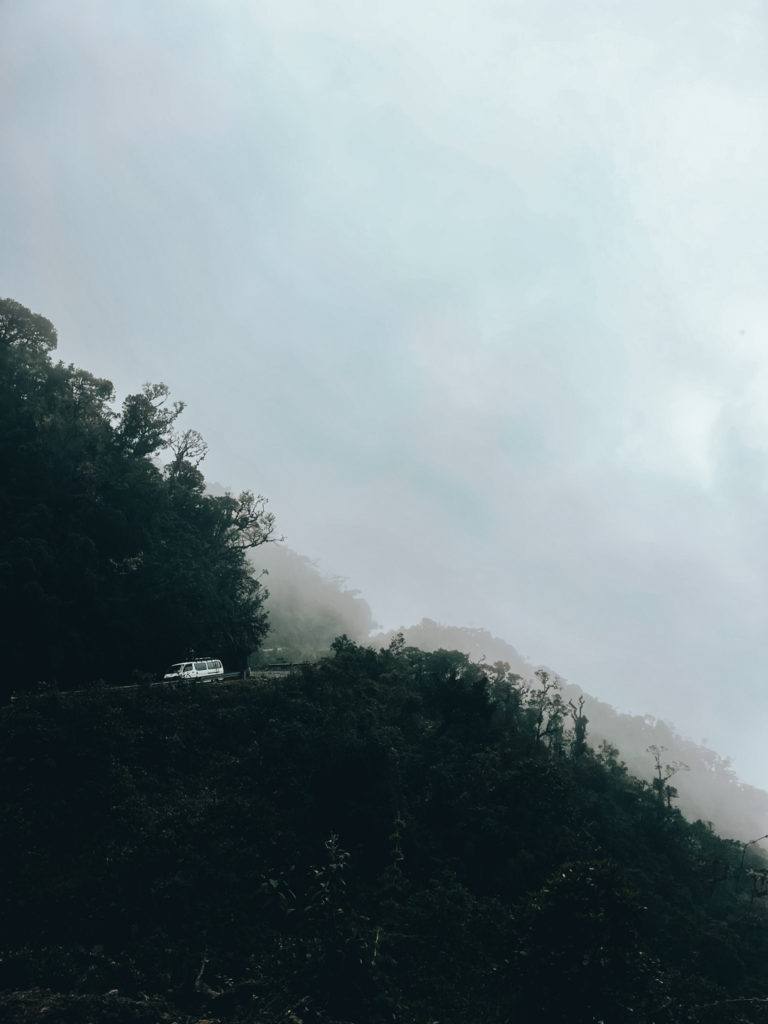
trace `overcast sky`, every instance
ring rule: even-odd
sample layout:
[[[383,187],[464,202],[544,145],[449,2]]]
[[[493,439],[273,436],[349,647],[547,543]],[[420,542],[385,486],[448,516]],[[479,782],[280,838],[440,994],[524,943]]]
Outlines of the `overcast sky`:
[[[644,0],[389,0],[378,8],[368,0],[4,0],[0,5],[0,292],[49,317],[59,330],[59,357],[114,381],[120,399],[147,381],[164,381],[187,405],[184,426],[198,428],[209,443],[208,480],[265,493],[290,546],[362,591],[382,626],[408,625],[426,616],[448,624],[485,627],[619,709],[657,715],[728,756],[745,780],[768,787],[768,277],[768,10],[762,0]]]

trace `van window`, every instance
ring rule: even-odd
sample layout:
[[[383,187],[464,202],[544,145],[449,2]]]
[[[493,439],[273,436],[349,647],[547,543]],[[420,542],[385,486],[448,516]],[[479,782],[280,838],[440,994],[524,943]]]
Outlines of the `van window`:
[[[207,671],[207,663],[202,661],[198,661],[200,662],[195,662],[194,666],[195,670],[200,671]]]

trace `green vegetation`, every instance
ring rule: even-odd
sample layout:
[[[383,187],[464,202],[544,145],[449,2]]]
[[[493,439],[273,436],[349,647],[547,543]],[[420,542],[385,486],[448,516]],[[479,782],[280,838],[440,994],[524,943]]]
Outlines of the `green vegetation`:
[[[4,701],[0,709],[0,1016],[10,1021],[237,1024],[506,1024],[511,1021],[574,1024],[757,1022],[768,1017],[768,866],[755,843],[720,839],[709,824],[687,822],[677,808],[678,764],[653,732],[646,750],[651,780],[634,779],[609,741],[592,747],[589,702],[543,670],[526,682],[521,657],[479,665],[460,651],[409,646],[399,634],[378,651],[338,636],[330,654],[280,679],[218,684],[152,685],[152,670],[195,645],[231,661],[256,649],[266,630],[264,598],[246,553],[270,538],[274,525],[262,498],[207,495],[199,467],[206,445],[195,431],[176,432],[181,404],[169,404],[165,385],[147,385],[114,413],[112,384],[50,359],[56,336],[49,322],[11,301],[0,302],[0,593],[5,611]],[[341,620],[370,629],[368,605],[291,554],[274,634],[294,655],[321,651]],[[146,674],[134,690],[108,687],[130,667]],[[456,643],[485,644],[487,635],[459,629]],[[329,586],[335,597],[327,617],[316,609]],[[422,625],[425,644],[436,624]]]
[[[332,656],[281,681],[176,687],[150,686],[127,693],[101,688],[80,696],[46,691],[20,698],[0,711],[3,746],[0,811],[6,870],[0,878],[0,989],[45,987],[82,995],[115,990],[136,1000],[142,992],[185,1012],[222,1020],[279,1021],[291,1009],[300,1021],[441,1022],[539,1020],[568,1022],[748,1020],[765,988],[768,921],[763,906],[768,871],[755,848],[720,839],[703,823],[687,824],[666,793],[630,777],[610,746],[595,753],[579,739],[578,715],[547,675],[528,685],[499,664],[485,671],[457,652],[424,653],[396,642],[378,653],[340,637]]]
[[[0,605],[4,608],[3,692],[28,686],[41,679],[67,685],[97,679],[122,682],[132,670],[154,674],[169,662],[192,653],[219,657],[239,669],[264,634],[263,594],[246,558],[247,550],[270,539],[275,523],[262,498],[249,493],[209,497],[199,465],[207,448],[197,432],[175,430],[183,403],[171,403],[166,386],[146,384],[140,394],[127,396],[118,415],[110,406],[114,396],[112,383],[50,358],[58,340],[51,322],[9,299],[0,303]],[[162,470],[155,462],[163,453],[170,459]]]
[[[677,805],[687,819],[711,822],[720,834],[743,841],[749,841],[764,834],[768,828],[768,793],[743,782],[734,771],[730,760],[704,745],[683,737],[671,724],[651,716],[621,713],[611,706],[586,693],[577,685],[561,680],[563,699],[576,705],[584,701],[591,745],[597,749],[604,743],[619,749],[630,773],[650,782],[656,773],[652,751],[654,747],[662,751],[665,764],[678,762],[683,766],[673,779],[678,792]],[[479,663],[507,662],[516,674],[529,678],[533,676],[535,667],[510,644],[483,629],[445,626],[425,617],[418,625],[400,628],[407,644],[425,651],[434,651],[441,648],[461,651]],[[374,637],[377,646],[386,646],[395,635],[395,631]]]

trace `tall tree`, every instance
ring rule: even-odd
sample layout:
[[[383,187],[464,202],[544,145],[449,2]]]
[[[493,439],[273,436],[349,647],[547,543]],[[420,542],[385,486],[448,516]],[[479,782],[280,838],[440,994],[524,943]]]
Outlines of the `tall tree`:
[[[133,670],[155,671],[165,663],[194,651],[240,662],[265,633],[264,594],[245,556],[248,549],[271,540],[275,523],[264,498],[252,494],[208,496],[199,464],[205,454],[205,443],[196,431],[174,431],[184,403],[171,401],[165,384],[146,384],[139,394],[126,397],[120,415],[113,410],[114,390],[111,382],[51,358],[58,342],[53,324],[12,300],[0,300],[0,576],[0,600],[7,611],[4,657],[5,690],[44,679],[69,684],[96,678],[121,680]],[[156,464],[165,452],[171,459],[164,471]]]

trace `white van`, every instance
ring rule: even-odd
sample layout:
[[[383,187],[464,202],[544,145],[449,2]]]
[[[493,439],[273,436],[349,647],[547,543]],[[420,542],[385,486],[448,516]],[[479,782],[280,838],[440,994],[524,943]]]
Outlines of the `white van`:
[[[163,677],[164,681],[179,680],[185,681],[200,680],[222,680],[224,675],[222,661],[215,659],[197,659],[173,664],[168,672]]]

